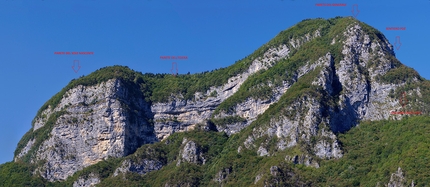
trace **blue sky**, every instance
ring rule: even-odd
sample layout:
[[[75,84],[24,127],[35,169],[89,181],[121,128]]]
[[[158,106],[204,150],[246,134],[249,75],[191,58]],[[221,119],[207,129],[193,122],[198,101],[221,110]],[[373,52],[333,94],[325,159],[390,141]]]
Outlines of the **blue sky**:
[[[430,7],[430,0],[416,0],[412,2],[404,0],[376,1],[364,0],[230,0],[176,0],[172,1],[160,0],[37,0],[30,1],[18,0],[0,0],[0,119],[0,163],[11,161],[17,144],[22,135],[31,128],[31,122],[39,108],[51,97],[67,85],[70,80],[90,73],[102,67],[114,65],[125,65],[140,72],[169,73],[175,61],[179,74],[200,72],[228,66],[248,55],[282,31],[306,18],[331,18],[337,16],[352,16],[351,10],[355,3],[360,11],[356,18],[382,31],[393,45],[398,35],[403,46],[395,51],[398,59],[406,65],[415,69],[426,79],[430,79],[429,53]],[[55,55],[54,52],[93,52],[93,55]],[[161,60],[159,56],[187,56],[188,60]],[[338,7],[316,6],[317,3],[343,3],[347,5]],[[385,27],[406,27],[405,31],[387,31]],[[77,73],[72,69],[73,62],[78,60],[81,67]]]

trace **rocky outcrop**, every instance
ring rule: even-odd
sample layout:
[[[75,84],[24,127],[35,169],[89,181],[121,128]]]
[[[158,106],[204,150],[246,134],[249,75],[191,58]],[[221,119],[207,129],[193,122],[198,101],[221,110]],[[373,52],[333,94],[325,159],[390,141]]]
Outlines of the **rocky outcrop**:
[[[359,24],[354,24],[344,33],[346,41],[336,40],[343,43],[343,57],[339,63],[335,63],[332,55],[328,53],[315,62],[305,64],[296,74],[298,78],[312,71],[317,67],[321,68],[319,75],[313,80],[312,85],[320,87],[324,96],[320,97],[310,94],[305,94],[297,98],[282,110],[280,117],[270,118],[269,124],[258,124],[238,149],[239,154],[243,148],[256,150],[258,156],[272,156],[276,151],[280,151],[296,146],[301,142],[300,147],[305,146],[305,154],[297,155],[286,159],[296,164],[304,164],[308,166],[319,167],[319,163],[315,162],[314,156],[325,159],[340,158],[343,154],[334,132],[345,132],[362,120],[381,120],[390,118],[390,111],[399,107],[399,101],[389,97],[389,93],[403,85],[401,84],[391,84],[380,81],[378,77],[382,76],[395,67],[395,63],[390,58],[394,53],[391,46],[386,39],[382,37],[377,40],[371,40],[368,34],[363,30]],[[233,115],[248,117],[249,115],[241,111],[251,111],[245,108],[240,105],[251,107],[269,105],[273,102],[266,100],[263,105],[262,101],[249,100],[236,106],[236,111]],[[273,90],[283,90],[288,93],[289,86],[284,85]],[[276,139],[276,148],[271,148],[273,143],[272,139]],[[272,98],[278,98],[275,91]],[[257,146],[255,142],[262,142]],[[274,104],[279,99],[274,99]]]
[[[280,170],[277,166],[271,166],[270,169],[270,174],[274,176],[277,176],[279,174]]]
[[[145,102],[143,98],[134,96],[132,88],[126,86],[118,79],[113,79],[98,85],[88,87],[82,86],[78,86],[66,92],[58,105],[54,109],[49,108],[42,112],[48,115],[58,115],[58,112],[62,111],[56,119],[48,138],[38,147],[31,147],[31,141],[27,144],[33,149],[37,149],[35,154],[31,158],[31,162],[35,163],[39,162],[43,163],[42,167],[37,169],[43,177],[51,181],[59,180],[63,180],[70,176],[75,172],[85,167],[96,163],[109,157],[122,157],[132,153],[141,145],[157,141],[153,129],[147,121],[147,114],[133,111],[149,111],[150,105]],[[35,125],[35,131],[39,130],[43,130],[44,124]],[[28,148],[21,150],[20,156],[24,154]]]
[[[264,58],[254,60],[248,69],[248,70],[243,73],[228,79],[228,81],[225,85],[218,87],[212,87],[204,93],[194,93],[194,100],[184,100],[180,95],[173,98],[173,101],[166,103],[155,103],[151,106],[151,110],[154,114],[154,121],[155,123],[154,128],[158,139],[162,140],[166,138],[171,134],[175,132],[181,132],[193,129],[196,124],[202,124],[211,117],[213,112],[219,104],[236,92],[242,84],[248,77],[256,72],[267,68],[280,59],[287,57],[289,49],[285,46],[282,46],[278,49],[269,49]],[[212,97],[210,93],[216,93],[216,96]],[[277,56],[273,56],[272,54],[277,54]]]
[[[318,162],[314,160],[311,156],[303,154],[299,155],[291,156],[287,155],[285,158],[285,160],[294,164],[304,164],[306,166],[311,166],[317,168],[319,168],[320,167]]]
[[[91,172],[88,176],[84,177],[85,176],[80,176],[77,181],[76,180],[73,184],[73,187],[93,187],[100,183],[100,178],[96,175],[92,173]]]
[[[275,165],[270,167],[268,175],[265,176],[263,182],[258,185],[259,186],[269,187],[278,186],[313,186],[308,183],[303,181],[302,180],[296,173],[294,173],[292,169],[287,167],[282,163],[280,164],[282,165]],[[262,175],[261,174],[257,175],[255,180],[254,183],[256,183],[262,179],[258,177]]]
[[[32,139],[28,141],[26,145],[21,151],[14,159],[14,161],[16,161],[23,156],[28,153],[31,149],[35,142],[35,139]]]
[[[220,170],[216,175],[213,180],[218,183],[222,183],[223,182],[227,179],[229,175],[232,171],[231,168],[225,168],[221,170]]]
[[[307,64],[298,71],[292,80],[288,82],[284,81],[281,86],[277,87],[272,87],[272,94],[269,99],[253,98],[249,98],[233,107],[235,112],[228,114],[224,111],[214,117],[217,118],[222,118],[228,116],[239,116],[247,120],[243,123],[229,124],[224,127],[217,127],[219,131],[223,131],[230,135],[238,132],[250,124],[257,119],[258,115],[262,114],[268,109],[270,105],[277,102],[280,98],[293,83],[298,79],[307,73],[315,69],[319,64]],[[316,30],[313,34],[309,33],[304,36],[300,38],[292,39],[289,42],[291,49],[298,49],[301,45],[314,39],[321,36],[319,30]],[[274,50],[269,50],[263,57],[273,56],[273,52],[278,52],[274,54],[279,55],[280,52]],[[281,47],[286,48],[286,46],[284,45]],[[261,61],[265,62],[264,58]],[[280,57],[286,58],[287,57],[282,56]]]
[[[200,147],[194,141],[190,140],[190,141],[185,138],[184,137],[182,144],[184,145],[179,154],[179,158],[177,162],[176,166],[178,166],[182,163],[180,162],[185,162],[204,165],[206,163],[206,159],[204,158],[203,153]]]
[[[114,176],[116,176],[122,173],[132,172],[135,173],[142,174],[140,175],[145,174],[149,172],[161,169],[163,165],[163,163],[157,160],[143,159],[136,161],[138,162],[128,159],[121,163],[121,166],[116,169],[114,173]]]
[[[277,150],[283,150],[297,145],[299,141],[303,141],[311,145],[314,152],[311,154],[314,154],[321,158],[338,158],[342,156],[342,152],[338,144],[337,139],[333,132],[324,128],[330,123],[328,117],[323,113],[326,107],[320,102],[318,98],[308,95],[297,99],[287,108],[282,116],[278,118],[271,119],[269,124],[265,126],[261,126],[254,129],[251,135],[250,134],[244,143],[245,148],[259,147],[256,153],[261,156],[270,155],[269,151],[264,147],[271,147],[268,143],[270,139],[277,137]],[[320,58],[315,65],[308,65],[309,69],[305,69],[299,72],[309,72],[318,67],[330,68],[335,64],[330,54],[327,54],[325,58]],[[254,145],[254,141],[264,136],[268,138],[259,145]],[[332,91],[335,88],[329,87]]]
[[[258,180],[259,182],[262,177],[262,174],[259,174],[255,177],[254,184],[257,184]]]
[[[342,53],[344,57],[337,66],[335,70],[336,76],[339,82],[342,92],[339,97],[338,106],[335,110],[339,110],[331,113],[334,117],[330,124],[333,132],[343,132],[356,125],[359,120],[377,120],[388,119],[389,115],[389,110],[394,108],[398,101],[388,98],[389,91],[397,89],[397,86],[392,84],[385,84],[376,80],[376,77],[386,74],[390,70],[394,68],[394,62],[391,61],[388,55],[394,55],[393,49],[386,39],[382,38],[371,40],[369,36],[358,23],[349,27],[344,33],[346,39],[343,43],[343,48]]]
[[[298,79],[319,67],[322,71],[312,80],[312,85],[319,87],[321,96],[306,93],[297,98],[283,110],[278,118],[271,118],[269,123],[257,126],[243,143],[245,148],[251,149],[255,148],[259,156],[270,156],[275,150],[268,150],[270,139],[276,136],[276,150],[282,150],[295,146],[300,142],[309,147],[307,154],[327,159],[342,157],[343,153],[338,143],[335,132],[344,132],[356,125],[362,120],[381,120],[390,118],[390,111],[399,108],[399,100],[389,97],[389,93],[401,86],[382,82],[378,78],[394,68],[395,64],[390,57],[394,54],[392,47],[383,36],[372,40],[358,23],[349,26],[344,33],[346,40],[336,40],[332,45],[342,41],[343,51],[343,57],[336,63],[333,56],[329,53],[314,62],[309,62],[304,66],[300,67],[296,74]],[[267,139],[258,145],[253,144],[260,138]],[[284,86],[275,89],[288,91],[289,86]],[[234,115],[245,116],[237,109]],[[259,101],[250,101],[255,105]],[[276,91],[272,98],[277,98]],[[273,104],[266,101],[267,105]],[[253,106],[251,103],[246,106]],[[242,147],[238,148],[239,153]],[[241,108],[239,104],[237,108]]]
[[[392,173],[388,184],[386,185],[389,187],[406,187],[408,186],[407,181],[405,177],[401,168],[399,167],[397,171],[394,173]],[[413,179],[410,186],[413,187],[415,186]]]
[[[318,101],[312,98],[304,98],[304,100],[295,102],[296,103],[287,110],[292,111],[296,111],[292,120],[287,117],[282,117],[277,120],[275,119],[271,120],[269,127],[259,127],[255,129],[252,134],[248,137],[243,145],[247,148],[257,147],[254,143],[257,139],[261,138],[267,134],[268,139],[262,142],[258,147],[257,154],[261,156],[270,155],[270,151],[265,148],[270,146],[268,143],[271,138],[276,137],[278,141],[276,144],[278,150],[285,150],[286,148],[290,148],[297,145],[300,140],[307,143],[311,146],[313,151],[312,153],[321,158],[338,158],[342,156],[342,152],[335,136],[332,131],[328,130],[324,127],[328,124],[326,119],[321,118],[322,114],[322,107],[318,102]],[[308,110],[308,112],[301,115],[298,113]]]
[[[166,103],[154,103],[150,110],[154,113],[155,129],[158,139],[164,139],[174,132],[181,132],[193,129],[196,124],[204,124],[206,120],[210,119],[216,107],[236,92],[249,76],[261,70],[265,70],[271,67],[279,61],[289,57],[290,49],[297,49],[305,43],[310,41],[315,38],[321,36],[318,30],[313,33],[310,33],[303,37],[291,39],[288,45],[283,44],[273,48],[269,48],[261,57],[256,58],[245,72],[228,79],[227,83],[219,87],[212,87],[204,93],[195,93],[193,100],[184,100],[180,95],[174,97],[173,101]],[[237,113],[239,116],[246,117],[247,122],[235,125],[228,125],[227,128],[222,127],[218,127],[220,131],[224,131],[229,135],[238,132],[256,119],[258,115],[263,113],[267,109],[269,105],[277,101],[280,97],[290,85],[285,82],[285,86],[277,90],[273,100],[248,100],[244,103],[239,104],[236,111],[242,111]],[[218,117],[229,116],[225,114],[220,114]],[[211,93],[216,93],[216,96],[211,96]]]

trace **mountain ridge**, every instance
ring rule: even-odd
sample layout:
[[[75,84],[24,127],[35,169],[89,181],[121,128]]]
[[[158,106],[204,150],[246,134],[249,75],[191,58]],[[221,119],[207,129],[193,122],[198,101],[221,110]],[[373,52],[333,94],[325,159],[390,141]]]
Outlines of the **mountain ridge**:
[[[242,155],[256,164],[264,158],[274,158],[280,165],[270,166],[271,177],[264,174],[255,176],[255,184],[260,184],[261,176],[269,184],[275,184],[273,180],[281,175],[282,181],[295,176],[282,170],[291,170],[290,164],[319,168],[325,160],[340,159],[345,155],[337,134],[346,132],[363,121],[376,121],[403,118],[390,115],[390,111],[403,109],[395,96],[406,90],[413,103],[406,107],[421,110],[424,115],[428,115],[430,84],[412,69],[408,68],[395,59],[393,47],[379,31],[350,17],[344,18],[305,20],[284,31],[247,57],[226,68],[194,75],[143,74],[120,66],[102,68],[89,75],[72,81],[42,106],[32,123],[32,129],[23,136],[15,152],[15,163],[30,164],[34,176],[42,175],[42,180],[70,182],[70,177],[78,174],[84,178],[74,177],[73,185],[91,185],[123,176],[138,178],[169,167],[173,172],[182,169],[201,171],[208,165],[212,166],[209,173],[216,174],[213,180],[196,173],[190,179],[178,178],[165,178],[160,181],[168,185],[231,185],[236,183],[227,177],[233,172],[240,171],[238,177],[250,171],[232,167],[245,161],[232,162],[229,158]],[[109,173],[88,172],[95,163],[106,162],[115,160]],[[299,176],[293,185],[311,185],[306,176]],[[177,134],[177,132],[191,133],[200,139]],[[250,179],[246,177],[240,184],[249,184]],[[281,165],[277,155],[285,155]],[[170,140],[178,147],[166,146]],[[206,135],[212,137],[211,141],[202,139]],[[147,153],[140,153],[141,149],[148,149]],[[152,145],[158,147],[154,153]],[[213,164],[223,161],[221,165]]]

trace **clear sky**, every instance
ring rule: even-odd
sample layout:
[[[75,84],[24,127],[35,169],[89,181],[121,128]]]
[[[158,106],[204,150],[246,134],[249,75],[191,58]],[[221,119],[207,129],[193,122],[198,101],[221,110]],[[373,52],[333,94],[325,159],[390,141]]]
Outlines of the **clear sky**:
[[[398,35],[402,44],[396,51],[397,58],[406,65],[416,69],[425,79],[430,79],[429,51],[430,35],[430,0],[385,0],[381,1],[359,0],[171,0],[0,0],[0,158],[0,163],[11,161],[17,144],[23,134],[31,128],[31,122],[39,108],[50,98],[68,84],[70,80],[90,73],[102,67],[114,65],[124,65],[141,72],[170,73],[174,61],[180,74],[201,72],[228,66],[248,55],[282,31],[307,18],[331,18],[337,16],[352,16],[352,8],[360,10],[356,18],[378,29],[394,44]],[[54,52],[93,52],[93,55],[58,55]],[[187,60],[161,60],[159,56],[187,56]],[[338,2],[346,6],[316,6],[320,3],[333,4]],[[400,31],[386,30],[386,27],[406,28]],[[71,68],[76,63],[75,69]]]

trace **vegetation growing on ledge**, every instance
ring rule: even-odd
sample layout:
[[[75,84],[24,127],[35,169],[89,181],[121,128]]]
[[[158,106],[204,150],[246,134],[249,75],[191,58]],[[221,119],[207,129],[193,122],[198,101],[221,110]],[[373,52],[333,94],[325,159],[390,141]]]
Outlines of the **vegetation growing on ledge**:
[[[222,118],[212,119],[210,120],[214,125],[219,126],[225,126],[229,124],[233,124],[237,123],[246,122],[246,119],[243,118],[239,116],[229,116]]]
[[[61,111],[56,112],[52,113],[46,122],[45,125],[33,132],[33,129],[30,129],[21,139],[18,144],[14,154],[15,157],[19,154],[29,141],[34,139],[35,141],[33,145],[26,155],[19,159],[29,164],[31,158],[40,146],[46,140],[50,137],[50,133],[59,117],[67,113],[64,109]]]
[[[400,84],[405,83],[411,83],[415,81],[421,81],[422,79],[418,73],[413,69],[405,66],[404,65],[400,65],[400,66],[387,72],[386,74],[381,77],[381,80],[386,83]]]

